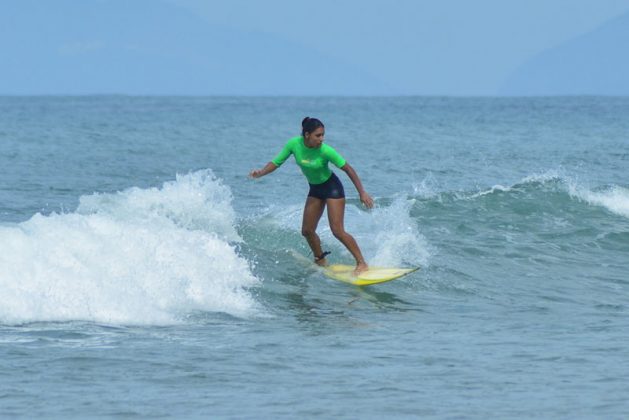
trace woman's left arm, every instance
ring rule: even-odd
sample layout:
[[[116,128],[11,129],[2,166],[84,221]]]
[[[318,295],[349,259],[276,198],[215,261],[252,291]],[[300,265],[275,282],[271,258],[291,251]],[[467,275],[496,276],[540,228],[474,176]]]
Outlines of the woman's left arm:
[[[373,200],[369,194],[365,191],[362,185],[361,181],[356,172],[353,168],[349,163],[345,163],[345,165],[341,169],[346,173],[353,183],[359,194],[361,202],[368,208],[372,208],[374,204]]]

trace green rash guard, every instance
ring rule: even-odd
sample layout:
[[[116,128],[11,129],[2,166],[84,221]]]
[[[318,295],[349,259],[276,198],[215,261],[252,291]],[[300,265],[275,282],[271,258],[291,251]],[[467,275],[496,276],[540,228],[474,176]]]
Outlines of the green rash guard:
[[[332,174],[331,170],[328,167],[328,162],[332,162],[336,167],[341,168],[346,164],[346,160],[332,147],[324,143],[318,148],[309,148],[305,145],[303,136],[297,136],[289,140],[281,151],[271,162],[277,166],[281,166],[292,153],[298,165],[310,184],[321,184],[328,180]]]

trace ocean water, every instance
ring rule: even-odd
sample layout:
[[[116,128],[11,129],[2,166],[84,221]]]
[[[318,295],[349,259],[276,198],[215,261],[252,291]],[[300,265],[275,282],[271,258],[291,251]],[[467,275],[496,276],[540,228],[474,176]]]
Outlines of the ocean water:
[[[1,97],[0,107],[0,417],[46,417],[397,418],[626,418],[629,414],[629,97],[493,98],[333,98],[93,97]],[[350,181],[341,173],[347,194],[346,229],[355,236],[371,265],[420,265],[422,269],[401,280],[367,289],[330,281],[294,256],[309,253],[299,229],[307,185],[292,160],[262,180],[247,179],[248,172],[267,163],[291,136],[298,134],[303,116],[317,116],[326,123],[326,139],[354,166],[377,205],[371,212],[362,208]],[[318,230],[333,262],[352,262],[348,253],[331,235],[324,215]]]

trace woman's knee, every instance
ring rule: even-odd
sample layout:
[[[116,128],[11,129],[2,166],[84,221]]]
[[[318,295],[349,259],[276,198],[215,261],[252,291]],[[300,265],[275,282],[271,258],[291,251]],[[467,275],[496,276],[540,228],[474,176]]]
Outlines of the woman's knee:
[[[315,229],[308,227],[302,227],[302,229],[301,234],[305,237],[311,237],[315,235]]]
[[[338,239],[339,239],[345,236],[346,234],[345,230],[344,230],[343,226],[331,226],[331,230],[333,235]]]

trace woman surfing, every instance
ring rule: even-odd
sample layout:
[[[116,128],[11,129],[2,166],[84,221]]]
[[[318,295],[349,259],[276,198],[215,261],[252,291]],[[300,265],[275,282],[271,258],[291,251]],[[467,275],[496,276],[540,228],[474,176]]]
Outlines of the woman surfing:
[[[254,170],[249,173],[252,178],[259,178],[272,172],[284,163],[288,158],[292,154],[310,186],[304,209],[302,225],[302,234],[306,239],[315,257],[315,263],[321,266],[327,265],[326,256],[330,253],[322,251],[320,239],[316,232],[316,228],[326,207],[329,222],[332,233],[348,250],[356,260],[354,275],[358,275],[369,268],[355,239],[344,229],[345,198],[344,189],[340,180],[328,167],[328,162],[332,162],[337,167],[345,172],[353,183],[359,194],[361,202],[368,208],[373,208],[373,200],[363,187],[360,179],[355,171],[335,149],[324,143],[325,131],[324,125],[319,119],[306,117],[302,122],[302,134],[289,140],[276,157],[259,170]]]

